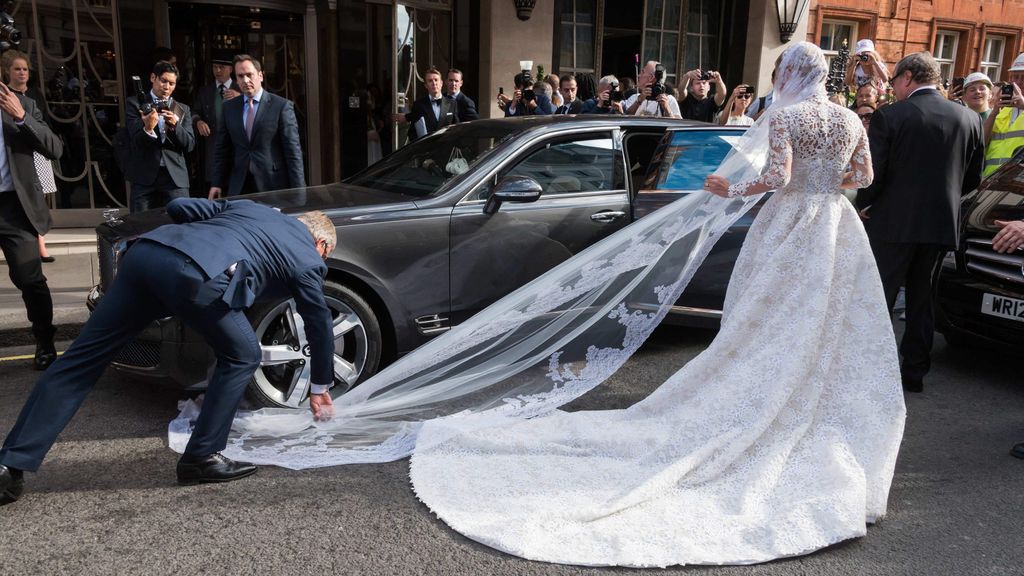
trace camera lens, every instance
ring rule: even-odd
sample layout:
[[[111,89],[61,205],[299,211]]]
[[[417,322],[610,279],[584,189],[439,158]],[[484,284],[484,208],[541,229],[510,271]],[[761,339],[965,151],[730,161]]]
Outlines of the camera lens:
[[[710,74],[708,73],[702,73],[699,80],[706,81],[710,80]]]

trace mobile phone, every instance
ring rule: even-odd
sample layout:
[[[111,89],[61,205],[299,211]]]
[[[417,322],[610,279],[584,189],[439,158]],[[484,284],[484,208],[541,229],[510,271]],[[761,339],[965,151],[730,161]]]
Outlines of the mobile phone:
[[[746,85],[744,92],[746,94],[754,95],[756,92],[755,87],[752,85]]]
[[[963,77],[953,77],[952,88],[954,91],[963,89],[964,82],[965,78]]]
[[[1002,85],[1001,92],[1001,99],[1012,99],[1014,92],[1014,84],[1009,83]]]
[[[504,89],[503,87],[499,87],[498,92],[499,95],[503,95],[504,93]]]

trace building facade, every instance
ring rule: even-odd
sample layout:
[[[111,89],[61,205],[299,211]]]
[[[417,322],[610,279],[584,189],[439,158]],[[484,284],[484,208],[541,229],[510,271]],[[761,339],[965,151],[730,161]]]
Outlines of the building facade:
[[[906,54],[921,51],[931,52],[941,64],[943,80],[951,82],[956,77],[963,77],[974,71],[984,72],[994,81],[1005,80],[1007,69],[1024,47],[1024,0],[811,0],[807,40],[816,43],[828,54],[835,54],[845,39],[852,45],[860,38],[873,39],[878,52],[891,68]]]
[[[760,95],[769,92],[772,64],[785,47],[776,0],[536,0],[532,3],[514,0],[129,0],[23,0],[11,13],[24,38],[19,48],[30,54],[34,84],[45,95],[48,120],[65,141],[53,211],[58,225],[81,226],[99,222],[102,210],[127,206],[127,188],[113,158],[110,141],[124,117],[124,98],[135,94],[131,76],[138,76],[147,90],[156,47],[171,47],[181,72],[175,97],[190,105],[200,87],[211,81],[210,60],[217,51],[253,54],[264,63],[266,89],[296,101],[309,184],[335,181],[366,167],[370,141],[379,138],[384,154],[401,144],[403,127],[392,124],[390,116],[423,94],[422,75],[428,67],[463,71],[464,92],[476,100],[482,117],[499,116],[496,99],[499,89],[510,91],[521,60],[530,60],[548,72],[636,77],[637,66],[649,60],[661,60],[672,83],[689,69],[718,70],[728,84],[753,83]],[[968,2],[960,0],[804,0],[798,13],[783,16],[794,39],[806,38],[833,52],[844,39],[873,38],[889,65],[909,51],[932,50],[951,77],[982,69],[998,80],[1021,48],[1024,4],[1021,0]],[[199,150],[192,165],[194,195],[205,193]]]

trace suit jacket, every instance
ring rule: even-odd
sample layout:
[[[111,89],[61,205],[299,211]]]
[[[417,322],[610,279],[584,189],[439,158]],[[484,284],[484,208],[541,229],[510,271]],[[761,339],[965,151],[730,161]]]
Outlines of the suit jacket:
[[[508,108],[505,109],[505,117],[532,115],[552,115],[556,110],[548,96],[541,94],[536,94],[535,99],[537,106],[531,113],[526,106],[521,104],[516,107],[515,113],[510,113]]]
[[[456,114],[460,122],[470,121],[479,119],[479,115],[474,101],[464,93],[460,91],[453,99],[457,103]]]
[[[415,125],[422,117],[427,130],[426,134],[430,134],[443,127],[460,122],[460,118],[457,113],[457,103],[449,97],[442,95],[440,115],[438,119],[435,115],[429,96],[424,96],[413,103],[410,113],[405,116],[409,124],[408,131],[408,141],[412,142],[419,138],[415,129]]]
[[[199,307],[217,305],[220,300],[233,310],[247,308],[257,301],[292,297],[303,320],[311,349],[313,383],[328,384],[333,382],[333,349],[332,316],[322,294],[327,268],[316,249],[310,232],[301,222],[272,208],[247,200],[210,200],[195,198],[179,198],[171,201],[165,209],[175,224],[164,225],[141,237],[173,248],[187,255],[204,273],[207,278],[192,300]],[[232,274],[225,272],[233,264],[238,265]]]
[[[217,82],[215,81],[207,85],[201,87],[198,92],[194,108],[192,112],[193,125],[200,120],[208,124],[211,132],[210,136],[199,140],[202,145],[205,175],[205,179],[209,181],[212,177],[215,142],[217,133],[218,121],[216,114]],[[237,85],[232,82],[231,87],[237,89]],[[198,132],[194,130],[196,134],[198,139]]]
[[[576,99],[568,104],[569,105],[564,104],[556,109],[555,112],[556,115],[565,113],[570,114],[579,114],[583,111],[584,104],[581,100]]]
[[[33,152],[37,151],[53,161],[59,159],[63,151],[63,144],[44,121],[42,114],[31,98],[17,94],[25,111],[25,117],[23,123],[19,125],[6,113],[0,114],[8,163],[15,189],[26,216],[38,235],[43,235],[50,230],[52,221],[36,171]]]
[[[172,180],[178,187],[188,189],[190,184],[185,155],[195,148],[195,136],[189,107],[177,101],[173,103],[174,111],[179,117],[176,129],[164,135],[159,133],[159,125],[156,129],[157,139],[145,133],[143,122],[140,115],[140,105],[137,98],[132,97],[127,100],[126,115],[126,122],[132,142],[132,160],[125,168],[125,177],[128,181],[142,185],[153,185],[159,172],[161,157]]]
[[[250,165],[256,187],[260,191],[305,187],[303,160],[297,122],[293,102],[264,90],[261,100],[258,105],[250,141],[245,132],[243,114],[246,99],[244,95],[222,103],[222,121],[218,127],[215,144],[214,163],[211,185],[223,189],[228,197],[241,193]]]
[[[960,196],[974,190],[980,182],[984,159],[984,142],[980,116],[968,108],[949,101],[935,90],[921,90],[903,101],[879,108],[872,117],[869,134],[874,173],[874,183],[858,193],[856,202],[859,209],[870,206],[865,227],[870,235],[885,242],[935,244],[953,248],[958,245]]]

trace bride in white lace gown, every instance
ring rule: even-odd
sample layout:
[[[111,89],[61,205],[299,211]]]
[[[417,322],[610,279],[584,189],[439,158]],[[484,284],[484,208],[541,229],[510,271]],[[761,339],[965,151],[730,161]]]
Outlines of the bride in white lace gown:
[[[825,59],[815,46],[801,42],[785,52],[778,83],[811,82],[797,103],[778,108],[770,118],[770,163],[761,178],[728,186],[715,176],[708,179],[708,189],[735,196],[777,189],[761,210],[747,236],[728,289],[721,329],[711,345],[647,398],[624,411],[554,412],[531,420],[446,418],[424,422],[411,461],[411,477],[417,496],[448,525],[478,542],[529,559],[585,565],[662,566],[681,564],[753,563],[805,553],[866,533],[866,526],[884,515],[905,417],[895,343],[875,263],[861,221],[841,190],[866,186],[872,178],[866,135],[855,114],[828,101],[824,93]]]

